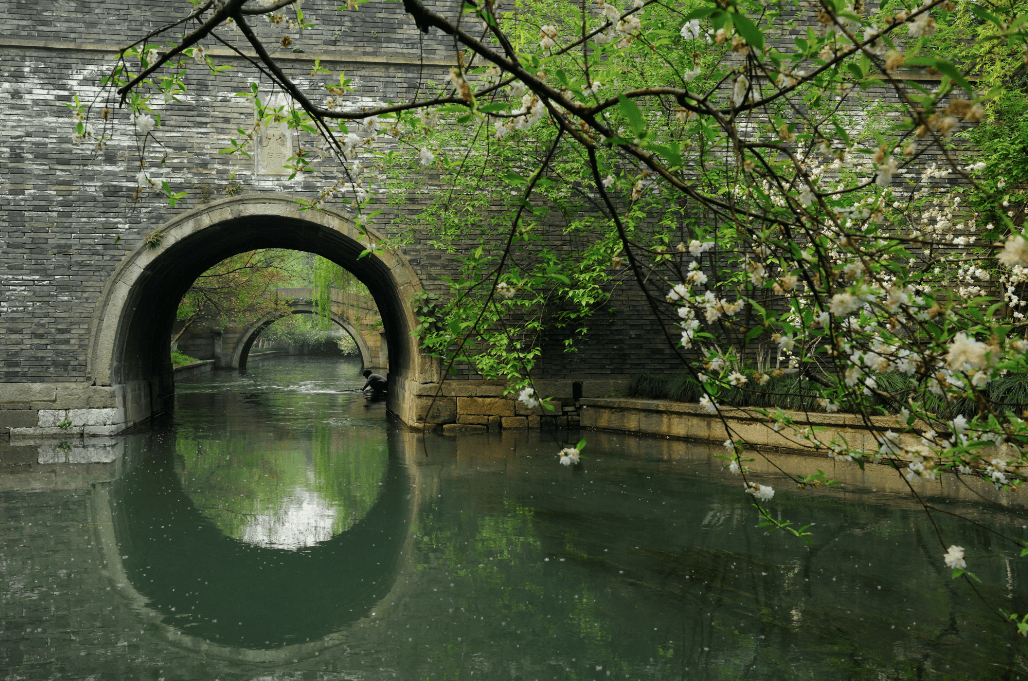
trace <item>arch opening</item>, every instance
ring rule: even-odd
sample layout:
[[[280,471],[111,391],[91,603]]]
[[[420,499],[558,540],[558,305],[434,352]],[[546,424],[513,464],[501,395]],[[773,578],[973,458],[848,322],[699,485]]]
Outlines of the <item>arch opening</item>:
[[[288,315],[283,314],[263,318],[254,323],[241,334],[232,351],[228,366],[246,371],[248,357],[254,345],[268,328]],[[338,314],[332,313],[329,319],[352,339],[357,348],[357,353],[361,360],[361,369],[368,367],[381,373],[388,370],[388,358],[382,363],[378,356],[372,349],[367,340],[351,322]],[[303,314],[312,315],[317,313],[310,303],[289,303],[291,314]]]
[[[199,275],[223,259],[245,251],[268,248],[299,250],[319,254],[353,273],[367,288],[381,316],[390,387],[387,408],[409,426],[424,422],[428,404],[419,385],[439,382],[438,362],[421,354],[411,333],[417,322],[407,301],[422,288],[415,272],[400,253],[382,252],[359,259],[364,247],[354,226],[347,218],[328,210],[301,212],[292,197],[262,194],[237,196],[211,204],[183,216],[154,232],[162,237],[155,249],[142,244],[126,258],[109,280],[93,318],[89,370],[95,384],[117,387],[121,425],[127,428],[169,408],[174,392],[174,374],[167,346],[179,301]],[[247,334],[247,353],[260,331]],[[436,410],[431,421],[446,419]]]

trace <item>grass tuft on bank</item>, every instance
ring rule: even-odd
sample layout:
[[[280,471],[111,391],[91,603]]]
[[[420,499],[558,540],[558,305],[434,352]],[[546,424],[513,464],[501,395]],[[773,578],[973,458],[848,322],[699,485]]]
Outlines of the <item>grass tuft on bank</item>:
[[[178,367],[193,363],[199,362],[200,360],[189,356],[176,350],[171,352],[171,359],[174,367]]]

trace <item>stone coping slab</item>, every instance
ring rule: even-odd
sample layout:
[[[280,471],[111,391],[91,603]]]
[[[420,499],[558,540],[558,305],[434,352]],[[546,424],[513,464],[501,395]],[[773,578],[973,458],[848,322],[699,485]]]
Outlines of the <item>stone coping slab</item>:
[[[817,449],[824,453],[825,446],[836,438],[854,449],[870,453],[879,450],[881,434],[890,429],[901,432],[899,445],[905,446],[915,445],[919,439],[918,434],[902,433],[905,429],[896,416],[873,416],[865,418],[857,414],[841,413],[831,414],[780,410],[784,417],[793,419],[793,425],[778,425],[771,422],[755,408],[722,407],[719,414],[711,414],[697,404],[628,398],[596,398],[580,400],[580,422],[583,429],[632,433],[723,443],[728,439],[744,441],[747,445],[813,453]],[[816,437],[821,447],[804,437],[805,432]],[[924,423],[914,423],[915,431],[928,429]],[[779,410],[767,410],[773,414]]]
[[[711,414],[698,404],[635,398],[583,398],[580,402],[580,407],[587,407],[617,410],[634,410],[701,417],[711,419],[718,418],[717,414]],[[838,427],[871,429],[892,428],[903,429],[904,425],[894,416],[871,416],[865,417],[859,414],[806,412],[779,410],[787,417],[792,418],[794,422],[812,426]],[[757,407],[719,407],[719,413],[727,419],[765,422],[766,418]],[[767,409],[771,414],[780,411],[776,409]],[[925,424],[915,423],[915,428],[919,428]]]

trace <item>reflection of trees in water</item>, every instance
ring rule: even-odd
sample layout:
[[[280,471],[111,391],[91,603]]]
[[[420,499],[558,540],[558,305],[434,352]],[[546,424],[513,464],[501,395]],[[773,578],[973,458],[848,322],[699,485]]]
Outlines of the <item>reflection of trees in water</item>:
[[[348,428],[318,422],[307,438],[268,437],[262,430],[231,431],[217,438],[191,437],[189,432],[180,432],[176,444],[176,472],[186,492],[198,509],[226,535],[257,545],[297,548],[314,544],[346,530],[366,515],[378,496],[387,465],[385,433]]]

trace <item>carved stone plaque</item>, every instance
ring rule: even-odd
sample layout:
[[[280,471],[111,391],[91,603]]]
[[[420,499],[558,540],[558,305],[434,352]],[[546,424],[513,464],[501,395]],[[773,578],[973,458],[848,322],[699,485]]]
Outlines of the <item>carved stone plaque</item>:
[[[287,122],[263,124],[256,143],[257,151],[255,155],[256,161],[256,171],[258,175],[289,175],[294,171],[283,167],[289,160],[293,153],[292,131],[288,127]],[[285,98],[277,95],[267,104],[272,107],[282,106],[285,102]]]

